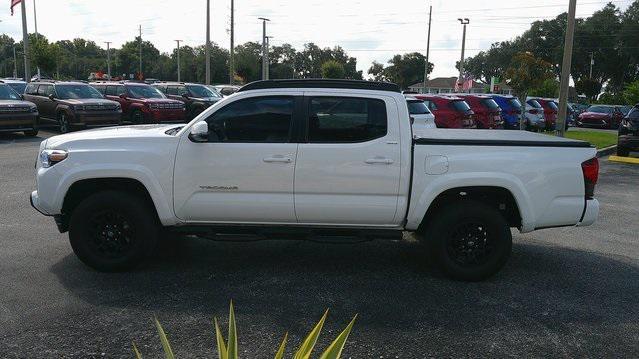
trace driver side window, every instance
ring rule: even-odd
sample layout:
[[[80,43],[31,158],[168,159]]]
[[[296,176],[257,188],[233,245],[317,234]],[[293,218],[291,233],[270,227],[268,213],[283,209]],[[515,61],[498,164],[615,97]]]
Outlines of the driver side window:
[[[236,101],[215,112],[206,121],[209,127],[209,142],[248,143],[285,143],[290,141],[290,136],[293,119],[294,103],[294,96],[266,96],[249,98]]]

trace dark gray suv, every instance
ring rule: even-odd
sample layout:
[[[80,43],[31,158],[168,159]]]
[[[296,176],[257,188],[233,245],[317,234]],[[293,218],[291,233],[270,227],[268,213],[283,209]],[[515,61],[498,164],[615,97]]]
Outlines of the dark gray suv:
[[[0,83],[0,132],[23,132],[27,136],[36,136],[38,133],[38,111],[36,106],[33,102],[24,101],[22,95],[18,94],[12,87],[4,83]]]

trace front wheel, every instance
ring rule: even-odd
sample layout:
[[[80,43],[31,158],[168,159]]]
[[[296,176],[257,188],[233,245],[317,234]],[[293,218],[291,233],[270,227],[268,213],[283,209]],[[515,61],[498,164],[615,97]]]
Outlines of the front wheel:
[[[144,115],[141,111],[137,110],[134,110],[131,114],[131,122],[136,125],[146,123],[145,120]]]
[[[29,130],[24,131],[24,135],[28,137],[33,137],[37,136],[39,132],[37,128],[33,128],[35,129]]]
[[[473,200],[461,200],[447,206],[435,214],[433,218],[424,230],[424,237],[431,260],[448,276],[456,280],[471,281],[480,281],[493,275],[501,269],[507,261],[512,247],[512,237],[508,223],[497,209]]]
[[[70,126],[68,120],[68,118],[65,112],[60,112],[58,116],[58,124],[60,133],[68,133],[70,130]]]
[[[72,213],[69,224],[69,239],[74,252],[83,263],[99,271],[110,272],[132,269],[141,263],[148,254],[152,252],[157,242],[159,227],[152,209],[141,197],[119,191],[103,191],[92,195],[83,200]]]

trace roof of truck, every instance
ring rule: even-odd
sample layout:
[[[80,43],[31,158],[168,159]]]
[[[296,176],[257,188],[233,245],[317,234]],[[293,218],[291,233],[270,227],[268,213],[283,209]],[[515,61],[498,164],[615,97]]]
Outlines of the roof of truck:
[[[357,80],[327,79],[287,79],[285,80],[265,80],[252,82],[240,88],[237,92],[249,91],[247,90],[270,89],[293,88],[319,88],[342,89],[357,89],[370,90],[387,91],[401,93],[400,89],[398,85],[392,83],[384,82]]]

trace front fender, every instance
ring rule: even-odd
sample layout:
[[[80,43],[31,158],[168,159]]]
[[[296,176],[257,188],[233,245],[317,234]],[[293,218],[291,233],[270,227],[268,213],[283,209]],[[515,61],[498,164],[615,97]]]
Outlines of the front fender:
[[[506,189],[512,194],[518,207],[522,220],[521,232],[528,232],[534,230],[535,219],[533,210],[530,206],[530,197],[523,183],[516,176],[505,173],[479,172],[468,172],[466,173],[455,173],[447,175],[431,176],[427,176],[425,187],[421,188],[419,192],[411,195],[411,201],[409,213],[407,220],[406,228],[410,230],[416,230],[421,223],[429,207],[438,196],[446,191],[454,188],[467,187],[497,187]]]

